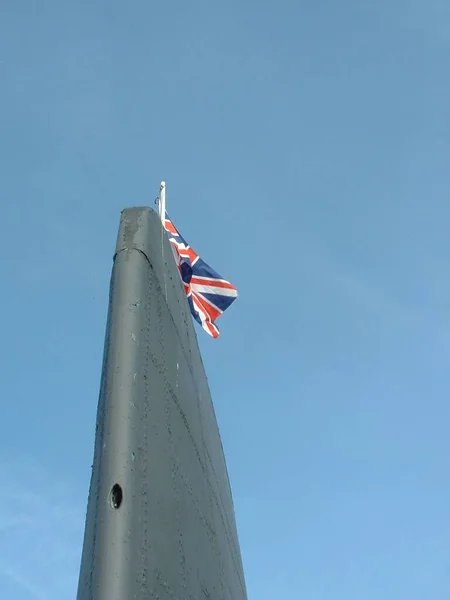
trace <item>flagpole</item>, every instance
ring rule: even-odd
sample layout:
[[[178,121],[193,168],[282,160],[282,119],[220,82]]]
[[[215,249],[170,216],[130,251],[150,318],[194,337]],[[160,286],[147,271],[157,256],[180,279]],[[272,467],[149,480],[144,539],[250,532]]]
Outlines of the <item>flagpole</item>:
[[[160,218],[163,225],[163,227],[165,222],[166,204],[166,183],[163,181],[161,181],[160,188],[160,201],[159,205],[160,213]]]

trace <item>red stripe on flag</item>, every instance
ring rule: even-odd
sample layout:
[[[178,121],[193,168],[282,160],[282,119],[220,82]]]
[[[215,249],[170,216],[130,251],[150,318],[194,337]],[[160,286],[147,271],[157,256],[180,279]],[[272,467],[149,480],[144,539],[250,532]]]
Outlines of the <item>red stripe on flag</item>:
[[[215,287],[226,289],[237,290],[231,283],[221,280],[214,279],[197,276],[193,275],[192,278],[192,283],[200,285]]]
[[[171,233],[175,235],[179,235],[179,233],[171,222],[171,221],[166,219],[164,225],[165,229]]]
[[[222,313],[216,308],[211,304],[197,292],[194,290],[192,290],[193,295],[197,298],[202,307],[207,313],[211,318],[212,320],[216,320]]]
[[[207,311],[205,311],[203,306],[198,296],[193,292],[192,297],[193,303],[196,309],[203,318],[202,322],[202,326],[207,329],[208,333],[214,338],[216,338],[219,336],[219,332],[217,328],[211,320],[209,315]]]

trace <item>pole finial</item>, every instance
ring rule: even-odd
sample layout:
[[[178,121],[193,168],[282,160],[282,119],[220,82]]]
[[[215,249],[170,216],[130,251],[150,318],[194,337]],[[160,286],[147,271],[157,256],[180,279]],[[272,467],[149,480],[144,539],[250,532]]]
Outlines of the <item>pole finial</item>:
[[[163,225],[163,227],[165,222],[166,208],[166,195],[165,193],[166,189],[166,185],[165,181],[161,181],[160,188],[160,199],[159,206],[160,218]]]

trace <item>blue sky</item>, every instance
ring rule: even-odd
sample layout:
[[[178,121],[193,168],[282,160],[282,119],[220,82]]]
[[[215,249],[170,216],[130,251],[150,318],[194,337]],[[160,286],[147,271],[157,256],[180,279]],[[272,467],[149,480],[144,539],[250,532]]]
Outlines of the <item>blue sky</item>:
[[[217,413],[232,483],[249,599],[362,600],[447,600],[450,596],[450,376],[449,191],[450,185],[450,7],[444,0],[306,1],[189,2],[16,0],[0,7],[0,185],[3,226],[1,271],[2,335],[0,394],[0,471],[3,477],[0,516],[0,597],[10,600],[68,600],[75,597],[91,462],[112,252],[122,207],[153,203],[161,179],[166,179],[168,209],[178,228],[204,259],[239,287],[240,297],[219,322],[222,337],[216,342],[197,329]]]

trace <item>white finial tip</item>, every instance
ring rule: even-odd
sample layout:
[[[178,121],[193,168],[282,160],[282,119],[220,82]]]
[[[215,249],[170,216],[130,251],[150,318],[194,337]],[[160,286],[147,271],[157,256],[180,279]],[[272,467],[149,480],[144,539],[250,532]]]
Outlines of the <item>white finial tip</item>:
[[[165,181],[161,181],[160,187],[162,188],[166,186],[166,185]]]

